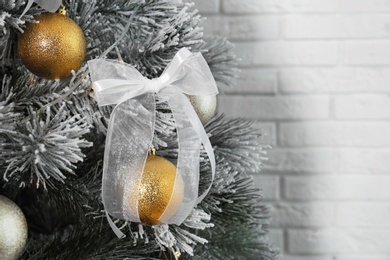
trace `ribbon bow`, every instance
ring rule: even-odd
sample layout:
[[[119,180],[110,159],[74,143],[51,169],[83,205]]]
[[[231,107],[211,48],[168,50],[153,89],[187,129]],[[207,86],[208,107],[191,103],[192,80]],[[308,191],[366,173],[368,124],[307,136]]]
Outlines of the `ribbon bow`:
[[[215,159],[212,147],[205,131],[197,115],[188,99],[184,94],[193,95],[215,95],[219,92],[207,63],[200,53],[193,53],[182,47],[160,77],[151,80],[142,76],[135,68],[122,62],[102,59],[93,60],[88,62],[96,100],[99,106],[116,105],[111,115],[107,134],[104,159],[102,193],[105,210],[111,216],[128,221],[139,222],[138,205],[129,205],[129,197],[132,196],[132,201],[138,201],[137,196],[133,191],[138,189],[142,180],[143,168],[153,139],[155,127],[155,95],[158,95],[160,100],[167,102],[170,106],[175,119],[178,138],[178,157],[176,169],[176,183],[181,178],[184,185],[184,196],[180,205],[173,215],[163,214],[158,220],[162,223],[175,224],[180,225],[190,213],[194,206],[206,196],[211,187],[212,181],[206,191],[198,197],[199,175],[199,159],[201,144],[203,144],[211,163],[211,181],[215,177]],[[116,234],[120,237],[125,235],[113,224],[107,214],[110,224]],[[170,202],[166,208],[170,207]]]

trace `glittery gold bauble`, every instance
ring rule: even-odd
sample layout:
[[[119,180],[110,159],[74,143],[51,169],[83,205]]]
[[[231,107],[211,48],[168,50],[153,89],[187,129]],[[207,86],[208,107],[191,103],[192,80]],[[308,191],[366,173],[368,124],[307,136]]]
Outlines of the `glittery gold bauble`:
[[[169,161],[161,157],[154,155],[149,155],[145,164],[144,171],[138,193],[138,211],[141,223],[149,225],[157,225],[162,223],[159,220],[163,213],[167,217],[171,217],[176,211],[182,200],[184,192],[184,185],[182,180],[180,177],[177,183],[178,186],[174,189],[176,174],[176,167]],[[167,209],[168,204],[171,200],[171,206]]]
[[[50,79],[60,79],[71,75],[71,70],[77,70],[84,60],[86,49],[86,41],[82,30],[73,20],[65,15],[57,13],[43,13],[33,18],[40,23],[32,22],[27,24],[23,34],[20,35],[18,46],[18,53],[23,63],[31,72],[40,77]]]
[[[187,95],[194,109],[203,125],[204,125],[215,115],[217,106],[217,97],[214,95],[209,96],[193,95]]]
[[[7,198],[0,195],[0,259],[5,260],[11,260],[18,259],[23,254],[25,247],[27,239],[28,230],[26,220],[22,212],[18,206],[13,202]]]

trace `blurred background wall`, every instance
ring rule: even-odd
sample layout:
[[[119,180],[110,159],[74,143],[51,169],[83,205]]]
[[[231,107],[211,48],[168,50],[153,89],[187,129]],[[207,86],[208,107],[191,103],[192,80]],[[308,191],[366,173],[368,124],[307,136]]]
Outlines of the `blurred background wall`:
[[[231,117],[242,117],[254,119],[268,136],[263,141],[273,146],[264,170],[254,176],[257,185],[262,188],[266,203],[271,203],[273,217],[270,236],[272,243],[281,248],[285,260],[390,260],[390,0],[195,0],[196,7],[207,19],[204,26],[206,34],[218,34],[226,37],[236,44],[236,52],[242,59],[240,66],[242,71],[237,88],[219,96],[219,110]]]

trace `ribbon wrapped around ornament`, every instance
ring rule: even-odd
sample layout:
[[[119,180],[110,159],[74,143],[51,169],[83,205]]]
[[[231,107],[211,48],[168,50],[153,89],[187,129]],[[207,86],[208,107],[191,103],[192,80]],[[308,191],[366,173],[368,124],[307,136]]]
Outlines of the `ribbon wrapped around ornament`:
[[[181,48],[159,78],[150,79],[146,78],[132,66],[118,61],[102,59],[93,60],[88,62],[94,90],[94,96],[99,106],[116,105],[111,115],[106,140],[104,159],[102,193],[104,206],[107,214],[118,219],[140,223],[137,198],[140,185],[146,160],[151,147],[155,129],[156,111],[155,99],[157,94],[161,101],[167,102],[171,108],[176,124],[178,143],[178,154],[174,189],[179,188],[178,182],[184,183],[183,198],[174,212],[166,209],[159,219],[159,223],[175,224],[180,225],[191,212],[194,206],[204,198],[210,189],[212,182],[202,195],[198,196],[199,184],[199,160],[202,143],[210,159],[211,169],[210,173],[212,181],[215,174],[215,159],[212,147],[203,126],[186,95],[214,95],[218,94],[217,86],[206,61],[200,53],[191,53],[187,48]],[[124,236],[107,215],[110,225],[119,238]],[[168,204],[167,209],[174,207],[171,200]],[[128,197],[132,198],[130,204]]]

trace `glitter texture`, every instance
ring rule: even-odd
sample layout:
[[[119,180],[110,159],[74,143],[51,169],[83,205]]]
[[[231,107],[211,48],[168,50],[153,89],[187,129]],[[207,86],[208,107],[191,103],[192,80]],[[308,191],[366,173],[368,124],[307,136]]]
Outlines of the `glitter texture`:
[[[13,202],[7,198],[0,195],[0,259],[5,260],[12,260],[17,259],[21,256],[24,251],[27,239],[28,229],[25,217],[19,207]]]
[[[146,162],[138,196],[138,212],[142,223],[149,225],[156,225],[161,224],[159,219],[166,209],[171,199],[173,205],[180,205],[183,195],[183,185],[182,181],[178,181],[178,185],[182,185],[174,195],[173,193],[176,175],[176,167],[169,161],[159,156],[149,155]],[[176,209],[175,207],[169,207],[172,212],[168,213],[173,215]]]
[[[23,63],[31,72],[40,77],[50,79],[58,79],[72,75],[70,70],[77,70],[83,62],[86,51],[86,41],[82,30],[73,20],[65,15],[54,13],[42,13],[33,19],[39,21],[39,23],[32,22],[27,24],[23,34],[20,35],[18,46],[18,53]]]
[[[204,125],[215,115],[217,106],[217,99],[215,95],[207,96],[191,95],[187,95],[191,103],[199,118],[203,125]]]

